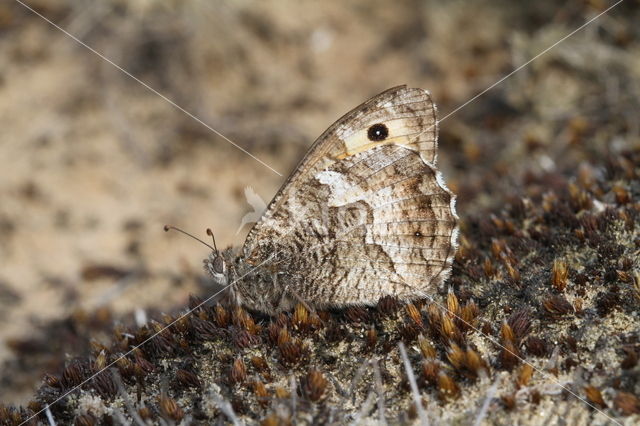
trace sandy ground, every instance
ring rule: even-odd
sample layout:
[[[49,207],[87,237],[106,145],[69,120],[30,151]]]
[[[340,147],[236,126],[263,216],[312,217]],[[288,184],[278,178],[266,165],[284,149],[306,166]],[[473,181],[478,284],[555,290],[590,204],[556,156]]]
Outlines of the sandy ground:
[[[403,83],[430,89],[444,116],[510,71],[606,7],[607,2],[570,2],[562,7],[546,1],[536,6],[517,7],[506,1],[398,2],[377,1],[327,4],[286,1],[208,3],[204,1],[166,2],[109,0],[104,2],[36,0],[27,4],[264,162],[265,166],[17,3],[8,0],[0,5],[0,262],[0,361],[16,362],[10,343],[41,333],[49,322],[105,306],[114,312],[114,321],[129,321],[136,309],[170,310],[185,305],[190,293],[207,294],[208,288],[200,267],[208,248],[178,234],[165,234],[161,227],[168,222],[205,238],[204,229],[213,227],[219,245],[241,244],[247,228],[237,233],[243,215],[251,210],[243,194],[248,185],[267,202],[314,138],[343,113],[381,90]],[[553,104],[536,103],[538,119],[565,117],[584,92],[559,73],[542,80],[536,70],[546,58],[513,78],[538,77],[534,91],[508,96],[553,99]],[[443,146],[442,166],[454,188],[460,184],[459,162],[481,154],[483,140],[477,143]],[[43,371],[33,371],[23,382],[4,375],[0,384],[0,401],[21,402],[33,391]],[[445,133],[469,134],[463,119],[492,104],[490,94],[447,119]],[[558,50],[583,62],[596,28],[578,34]],[[616,35],[618,16],[602,18],[599,29]],[[488,195],[477,194],[477,202],[489,204]],[[533,124],[531,134],[550,132]],[[508,81],[494,90],[509,93]],[[602,54],[631,55],[627,49]]]

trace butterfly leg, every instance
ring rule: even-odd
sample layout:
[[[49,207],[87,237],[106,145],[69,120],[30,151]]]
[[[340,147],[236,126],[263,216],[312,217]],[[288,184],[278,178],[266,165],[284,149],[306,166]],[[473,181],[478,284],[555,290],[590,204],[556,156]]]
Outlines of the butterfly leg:
[[[288,290],[292,296],[307,309],[307,311],[311,313],[315,313],[316,311],[294,290],[292,289],[288,289]]]
[[[310,312],[316,312],[290,285],[281,285],[281,292],[279,297],[274,298],[274,311],[285,311],[289,310],[294,307],[296,301],[300,303]],[[274,273],[272,277],[273,283],[273,288],[278,288],[278,273]]]
[[[277,290],[281,290],[280,294],[272,298],[273,304],[273,310],[276,312],[280,312],[289,309],[288,296],[288,290],[287,286],[279,287],[278,284],[278,275],[280,275],[276,272],[272,274],[272,282],[273,288]]]

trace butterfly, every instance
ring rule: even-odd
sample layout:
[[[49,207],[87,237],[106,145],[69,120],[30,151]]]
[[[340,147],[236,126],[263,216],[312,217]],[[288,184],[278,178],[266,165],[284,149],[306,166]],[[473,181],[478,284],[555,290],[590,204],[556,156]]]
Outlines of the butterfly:
[[[205,269],[218,285],[228,286],[234,303],[272,315],[290,309],[300,302],[314,308],[324,308],[374,304],[382,297],[388,295],[404,300],[428,297],[444,285],[450,273],[457,245],[458,219],[455,209],[455,196],[447,187],[437,167],[437,127],[436,108],[428,92],[422,89],[399,86],[380,93],[346,114],[327,129],[315,142],[279,190],[263,214],[250,231],[239,254],[230,248],[222,251],[215,249],[204,262]]]

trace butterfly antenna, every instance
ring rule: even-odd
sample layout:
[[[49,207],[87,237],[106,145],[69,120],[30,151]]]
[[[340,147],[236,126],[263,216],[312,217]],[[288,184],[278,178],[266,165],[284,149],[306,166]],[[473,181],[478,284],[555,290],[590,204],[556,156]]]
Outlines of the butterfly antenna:
[[[167,232],[170,230],[174,230],[184,234],[198,241],[211,249],[216,252],[217,252],[217,248],[215,248],[215,241],[214,243],[214,247],[213,247],[204,241],[197,237],[181,229],[171,225],[165,225],[164,228],[165,232]]]
[[[208,227],[206,231],[207,235],[208,235],[212,237],[214,247],[216,252],[218,251],[217,248],[215,240],[215,237],[211,229],[209,228]]]

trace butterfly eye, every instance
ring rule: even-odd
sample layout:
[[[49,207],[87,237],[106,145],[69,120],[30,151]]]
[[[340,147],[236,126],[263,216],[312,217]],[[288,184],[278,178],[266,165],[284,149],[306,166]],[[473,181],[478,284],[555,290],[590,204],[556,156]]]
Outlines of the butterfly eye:
[[[382,141],[386,139],[389,135],[389,131],[386,125],[382,123],[378,123],[369,127],[367,134],[369,140],[374,141]]]
[[[216,273],[221,274],[224,272],[224,261],[222,257],[218,255],[214,260],[213,263],[213,269]]]

